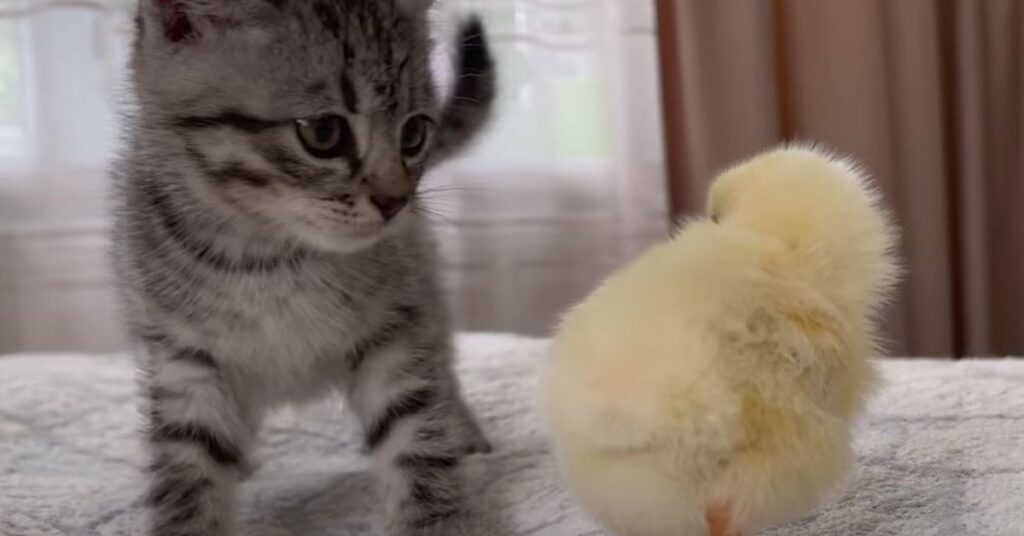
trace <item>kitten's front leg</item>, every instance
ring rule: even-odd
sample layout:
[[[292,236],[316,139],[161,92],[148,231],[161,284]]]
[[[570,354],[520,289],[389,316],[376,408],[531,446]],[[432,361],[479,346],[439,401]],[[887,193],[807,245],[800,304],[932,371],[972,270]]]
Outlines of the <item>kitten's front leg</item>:
[[[463,534],[452,527],[467,520],[468,511],[459,464],[469,445],[482,449],[482,435],[473,438],[474,430],[462,421],[469,416],[450,372],[446,345],[440,344],[433,348],[397,341],[381,347],[362,359],[349,392],[350,402],[364,426],[367,447],[373,456],[385,502],[387,534],[393,536]]]
[[[464,428],[458,435],[463,441],[462,453],[468,455],[493,453],[493,446],[482,430],[476,417],[464,398],[458,391],[458,381],[453,368],[448,367],[446,371],[448,376],[447,383],[455,388],[455,394],[451,397],[453,402],[457,407],[455,414],[456,420]]]
[[[245,458],[255,430],[255,417],[245,410],[223,380],[220,367],[214,357],[203,351],[162,343],[151,351],[153,358],[147,368],[143,387],[150,403],[147,439],[151,453],[150,480],[147,501],[150,508],[150,536],[227,536],[232,534],[236,483],[245,471]]]

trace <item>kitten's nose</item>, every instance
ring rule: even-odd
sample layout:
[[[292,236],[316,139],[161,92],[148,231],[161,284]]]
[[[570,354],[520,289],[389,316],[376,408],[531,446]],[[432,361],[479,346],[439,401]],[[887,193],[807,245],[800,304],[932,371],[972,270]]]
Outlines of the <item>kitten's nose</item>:
[[[376,206],[385,220],[389,221],[393,218],[408,204],[409,196],[398,197],[382,194],[372,194],[370,197],[371,202]]]

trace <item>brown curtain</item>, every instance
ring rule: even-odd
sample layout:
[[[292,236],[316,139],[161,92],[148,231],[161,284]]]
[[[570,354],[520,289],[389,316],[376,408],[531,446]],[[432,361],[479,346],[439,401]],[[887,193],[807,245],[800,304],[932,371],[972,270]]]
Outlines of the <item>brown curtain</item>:
[[[891,351],[908,355],[1024,355],[1024,137],[1024,0],[659,0],[660,41],[672,207],[679,214],[700,209],[709,179],[725,164],[789,138],[821,141],[864,162],[876,176],[903,225],[908,278],[887,322]]]

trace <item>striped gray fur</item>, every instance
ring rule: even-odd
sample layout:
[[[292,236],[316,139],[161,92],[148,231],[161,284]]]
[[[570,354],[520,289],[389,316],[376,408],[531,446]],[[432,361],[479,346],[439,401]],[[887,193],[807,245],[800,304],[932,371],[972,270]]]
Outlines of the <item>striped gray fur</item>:
[[[458,465],[462,456],[491,449],[462,398],[451,364],[451,335],[439,283],[433,237],[417,210],[415,193],[423,173],[476,140],[489,117],[495,95],[495,70],[479,20],[467,20],[456,43],[456,80],[452,96],[441,101],[429,66],[428,0],[141,0],[132,60],[133,104],[127,114],[126,144],[115,173],[114,263],[127,327],[137,348],[151,459],[148,500],[151,536],[232,535],[236,486],[251,471],[250,452],[265,413],[277,406],[341,392],[363,427],[384,495],[383,533],[396,536],[447,534],[467,516]]]

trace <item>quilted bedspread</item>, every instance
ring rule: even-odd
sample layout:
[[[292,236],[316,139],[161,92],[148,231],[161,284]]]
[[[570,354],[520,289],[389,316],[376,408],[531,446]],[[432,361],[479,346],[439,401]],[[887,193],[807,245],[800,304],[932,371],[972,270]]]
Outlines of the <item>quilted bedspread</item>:
[[[794,525],[770,530],[765,536],[1024,536],[1024,360],[981,361],[890,360],[882,364],[886,383],[858,434],[859,467],[844,493]],[[126,356],[30,355],[0,357],[0,535],[11,536],[140,534],[143,455],[136,433],[141,422],[134,405],[134,369]],[[467,467],[474,498],[480,502],[480,536],[599,536],[604,534],[574,503],[558,480],[536,407],[538,372],[547,342],[504,335],[470,334],[459,338],[460,370],[468,396],[498,450],[492,455],[472,459]],[[257,536],[367,536],[373,534],[377,516],[373,482],[359,448],[357,430],[336,401],[277,413],[264,429],[256,455],[261,469],[242,486],[240,531]]]

